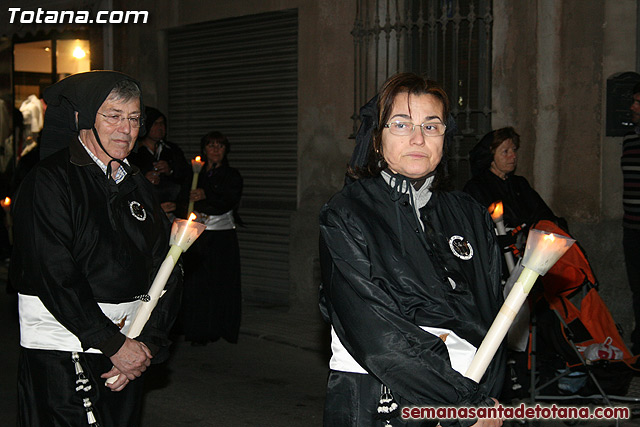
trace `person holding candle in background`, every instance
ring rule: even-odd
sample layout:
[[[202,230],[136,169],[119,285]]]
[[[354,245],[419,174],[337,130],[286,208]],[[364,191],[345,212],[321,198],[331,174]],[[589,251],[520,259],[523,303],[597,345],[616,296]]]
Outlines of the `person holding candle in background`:
[[[228,157],[230,146],[228,139],[220,132],[212,131],[202,137],[200,146],[202,159],[205,163],[198,175],[197,188],[190,192],[190,201],[194,202],[194,209],[200,221],[206,225],[206,229],[200,237],[185,255],[185,287],[182,317],[185,339],[191,341],[193,345],[203,345],[222,338],[231,343],[237,343],[241,317],[241,287],[239,246],[235,227],[242,224],[237,212],[242,195],[243,180],[238,170],[229,166]]]
[[[168,357],[168,332],[178,312],[181,287],[181,269],[175,267],[164,288],[165,292],[139,336],[133,339],[124,336],[136,313],[169,249],[169,223],[144,176],[127,159],[143,123],[141,90],[138,82],[126,75],[112,71],[95,71],[69,76],[45,90],[44,97],[48,104],[41,143],[41,160],[24,179],[16,196],[13,211],[14,249],[10,269],[12,283],[19,293],[20,335],[21,350],[18,379],[19,418],[21,425],[87,425],[88,410],[101,426],[139,426],[143,386],[141,376],[151,363],[161,362]],[[107,385],[104,379],[118,375],[117,381]]]
[[[360,112],[365,118],[356,138],[357,144],[352,163],[348,171],[350,182],[323,207],[320,213],[320,261],[322,277],[320,308],[326,320],[331,324],[332,352],[324,415],[324,426],[393,426],[416,425],[397,417],[400,408],[408,406],[494,406],[502,385],[504,373],[504,352],[501,346],[480,383],[465,377],[465,373],[499,309],[503,300],[500,283],[501,259],[489,213],[466,193],[446,191],[446,154],[455,129],[447,95],[437,83],[414,74],[400,73],[385,81],[377,97]],[[442,425],[501,425],[501,420],[440,420]]]
[[[552,221],[568,232],[567,222],[562,217],[557,217],[524,177],[515,175],[520,145],[520,137],[513,127],[506,127],[488,132],[470,152],[470,162],[472,177],[464,186],[464,191],[471,195],[484,206],[488,208],[494,202],[502,201],[504,226],[508,232],[522,225],[522,231],[514,235],[499,236],[498,240],[502,248],[509,251],[508,246],[515,243],[521,254],[524,245],[528,229],[539,221],[544,219]],[[504,268],[505,278],[508,274],[508,269]]]
[[[484,206],[490,209],[498,202],[502,203],[502,217],[506,234],[497,236],[498,242],[504,253],[503,264],[503,281],[507,281],[510,271],[507,259],[513,255],[515,263],[523,253],[529,229],[541,220],[550,220],[568,232],[568,227],[564,218],[556,216],[542,198],[531,186],[526,178],[515,174],[518,162],[518,151],[520,147],[520,136],[513,127],[504,127],[487,133],[470,152],[470,163],[472,178],[464,185],[464,191],[468,193]],[[527,355],[525,351],[529,343],[530,308],[526,303],[519,313],[508,340],[509,360],[512,371],[508,379],[510,387],[505,387],[505,398],[517,397],[520,392],[523,396],[528,392],[527,385],[529,380]]]
[[[145,127],[146,131],[139,139],[128,159],[131,163],[139,167],[141,171],[153,186],[154,191],[158,197],[165,212],[169,214],[171,220],[175,216],[187,219],[186,207],[188,200],[190,169],[183,152],[178,145],[166,140],[167,119],[160,111],[152,107],[145,107]]]

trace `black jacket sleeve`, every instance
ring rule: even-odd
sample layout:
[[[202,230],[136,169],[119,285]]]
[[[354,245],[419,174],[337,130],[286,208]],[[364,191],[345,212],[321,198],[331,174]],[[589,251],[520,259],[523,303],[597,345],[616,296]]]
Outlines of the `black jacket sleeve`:
[[[61,324],[78,337],[84,349],[99,348],[119,333],[119,328],[109,319],[103,313],[95,300],[87,279],[82,273],[73,256],[74,232],[73,228],[71,206],[64,180],[47,169],[40,168],[27,176],[20,188],[14,209],[14,236],[17,243],[12,264],[12,280],[18,287],[23,278],[19,275],[29,276],[27,280],[34,288],[35,293],[47,308]]]
[[[327,304],[326,312],[341,342],[359,364],[383,383],[412,403],[418,405],[461,405],[484,406],[487,395],[482,393],[478,384],[460,374],[451,367],[446,346],[440,338],[425,331],[401,314],[398,304],[398,296],[390,292],[372,274],[367,240],[355,221],[351,221],[326,207],[321,214],[321,259],[324,300]],[[398,272],[398,280],[402,280],[402,273]]]

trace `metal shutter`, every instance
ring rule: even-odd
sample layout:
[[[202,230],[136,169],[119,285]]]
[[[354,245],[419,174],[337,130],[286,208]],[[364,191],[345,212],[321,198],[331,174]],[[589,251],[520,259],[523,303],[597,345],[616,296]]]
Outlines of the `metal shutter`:
[[[297,9],[213,21],[168,30],[169,134],[171,139],[181,145],[189,159],[199,154],[200,137],[212,130],[219,130],[229,138],[231,148],[229,156],[230,164],[239,169],[244,179],[244,191],[240,213],[248,227],[238,229],[242,262],[242,282],[244,299],[275,304],[287,303],[289,290],[289,218],[297,203],[297,46],[298,18]]]

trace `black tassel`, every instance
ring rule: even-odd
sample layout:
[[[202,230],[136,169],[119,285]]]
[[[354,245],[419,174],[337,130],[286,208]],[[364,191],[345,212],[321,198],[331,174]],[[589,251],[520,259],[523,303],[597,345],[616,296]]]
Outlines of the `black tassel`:
[[[396,418],[400,413],[400,408],[398,404],[392,394],[391,390],[384,385],[381,385],[381,394],[377,410],[376,418],[380,419],[385,421],[385,427],[392,427],[390,421],[392,418]]]
[[[78,352],[72,352],[72,360],[75,367],[76,377],[76,392],[84,393],[88,393],[92,387],[81,366]],[[88,425],[90,427],[100,427],[100,426],[93,412],[92,404],[89,397],[82,397],[83,405],[86,412]]]

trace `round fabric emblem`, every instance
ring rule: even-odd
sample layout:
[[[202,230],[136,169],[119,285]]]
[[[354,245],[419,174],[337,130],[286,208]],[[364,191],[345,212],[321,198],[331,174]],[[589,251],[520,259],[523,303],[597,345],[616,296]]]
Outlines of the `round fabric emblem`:
[[[136,201],[132,201],[129,203],[130,211],[133,217],[140,221],[145,221],[145,220],[147,216],[146,210],[144,208],[139,202]]]
[[[449,245],[454,255],[464,260],[468,260],[472,258],[473,254],[473,249],[470,243],[465,239],[461,236],[455,235],[449,239]]]

